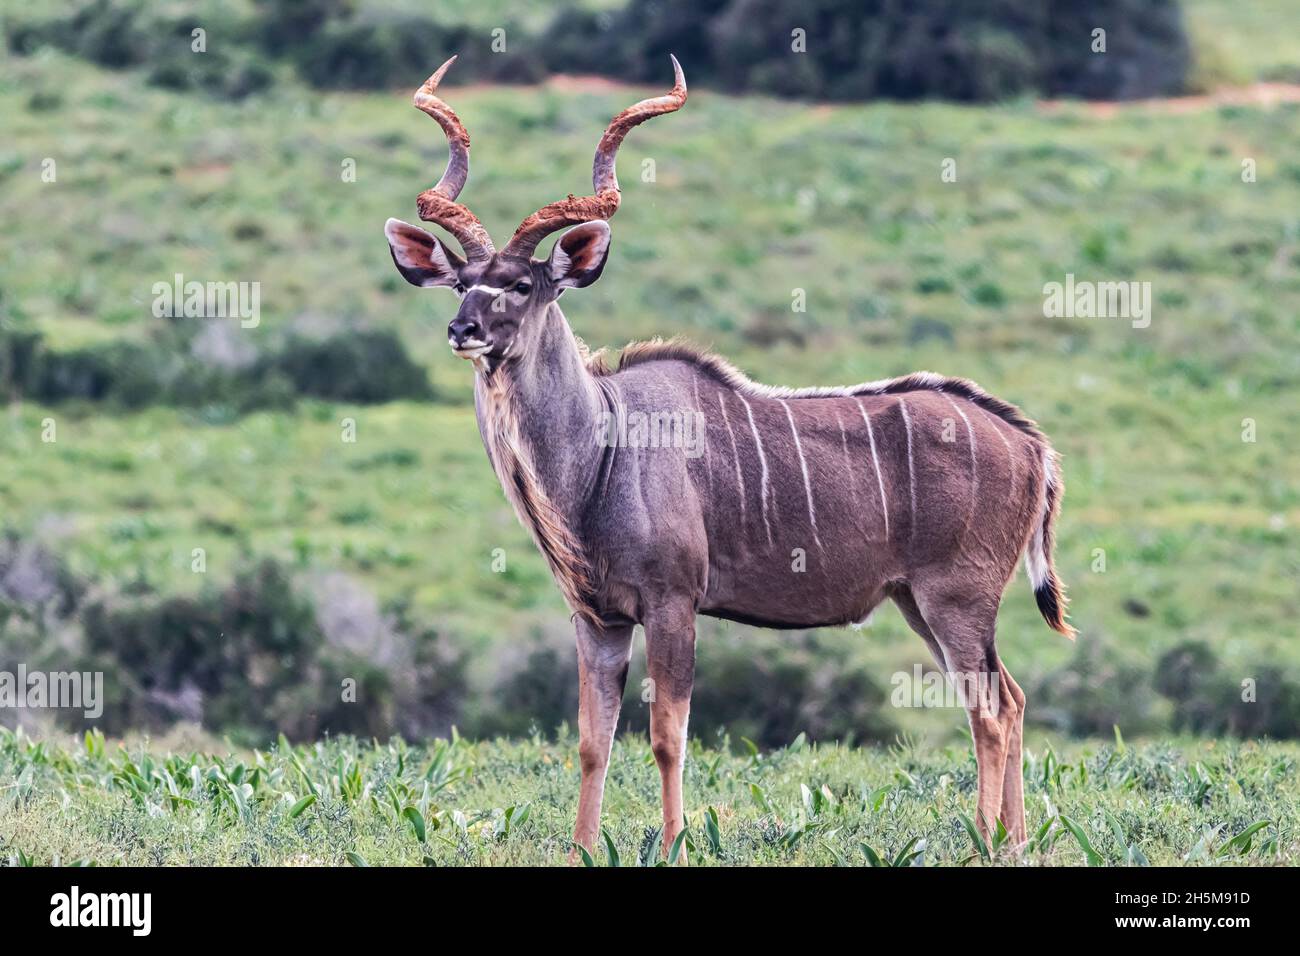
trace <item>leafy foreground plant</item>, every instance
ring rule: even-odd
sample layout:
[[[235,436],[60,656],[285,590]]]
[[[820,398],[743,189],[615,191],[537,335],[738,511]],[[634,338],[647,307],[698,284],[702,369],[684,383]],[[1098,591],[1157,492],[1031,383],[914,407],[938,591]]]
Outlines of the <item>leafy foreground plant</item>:
[[[598,847],[579,851],[588,866],[655,865],[687,855],[692,865],[833,865],[837,866],[1297,864],[1300,860],[1296,766],[1300,748],[1293,744],[1075,745],[1058,754],[1049,744],[1030,749],[1025,764],[1030,837],[1025,848],[1007,846],[1004,830],[984,842],[969,815],[974,781],[974,762],[967,749],[863,748],[795,743],[784,749],[740,755],[691,745],[687,774],[687,831],[665,852],[656,828],[658,790],[648,743],[629,737],[616,742],[609,775],[607,826]],[[271,750],[178,753],[108,741],[101,735],[43,740],[0,728],[0,862],[16,865],[564,865],[569,858],[577,748],[573,738],[473,742],[456,736],[419,745],[338,738],[295,747],[282,738]]]

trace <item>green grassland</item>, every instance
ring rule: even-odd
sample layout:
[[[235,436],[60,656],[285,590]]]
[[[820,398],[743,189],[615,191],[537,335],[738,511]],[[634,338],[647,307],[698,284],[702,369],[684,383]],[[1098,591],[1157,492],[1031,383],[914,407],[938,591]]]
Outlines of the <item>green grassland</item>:
[[[0,839],[0,859],[22,864],[167,865],[556,865],[566,862],[577,788],[576,741],[564,733],[555,741],[433,742],[423,747],[336,740],[309,746],[236,753],[106,745],[102,737],[39,743],[0,729]],[[1295,745],[1196,743],[1144,746],[1031,743],[1025,760],[1027,819],[1032,838],[1024,853],[976,840],[969,819],[975,781],[974,761],[965,749],[900,745],[888,750],[796,743],[775,752],[742,756],[692,746],[686,772],[687,853],[695,865],[869,865],[873,854],[883,863],[919,865],[1295,865],[1300,859],[1296,781]],[[657,861],[659,778],[646,742],[626,738],[615,744],[604,811],[608,843],[593,853],[595,865]]]
[[[972,378],[1035,416],[1063,454],[1067,489],[1058,555],[1084,645],[1148,663],[1177,640],[1206,640],[1242,678],[1257,662],[1295,663],[1300,378],[1300,110],[1224,108],[1173,116],[1141,105],[1104,119],[1080,104],[1046,112],[1029,101],[992,108],[881,104],[831,107],[700,92],[681,113],[636,130],[620,157],[624,196],[603,281],[564,300],[570,323],[593,347],[679,333],[720,349],[760,381],[794,385],[854,382],[925,368]],[[131,77],[49,53],[7,60],[0,75],[0,213],[6,225],[0,304],[6,324],[41,330],[58,350],[113,339],[147,343],[166,331],[150,312],[152,284],[172,277],[262,282],[262,324],[236,333],[257,349],[272,349],[289,331],[394,328],[429,372],[438,400],[370,406],[301,402],[294,411],[239,415],[158,407],[127,413],[98,404],[12,405],[0,430],[0,505],[6,526],[47,541],[80,572],[117,587],[143,580],[167,594],[229,579],[250,555],[274,555],[307,568],[344,569],[385,599],[409,595],[417,609],[490,657],[537,627],[563,632],[566,613],[541,559],[512,516],[482,452],[470,405],[471,371],[444,347],[452,295],[409,288],[393,270],[380,228],[390,214],[414,219],[414,195],[438,177],[446,150],[436,126],[409,106],[409,95],[325,95],[289,85],[236,104],[148,89]],[[644,90],[455,87],[446,89],[474,136],[472,180],[463,197],[500,237],[536,206],[587,185],[592,147],[607,118]],[[1042,286],[1069,273],[1081,279],[1151,281],[1155,305],[1149,329],[1118,319],[1044,319]],[[1009,590],[1000,629],[1004,657],[1023,683],[1044,677],[1077,651],[1041,625],[1023,578]],[[847,655],[868,655],[886,673],[926,658],[894,613],[837,638]],[[942,735],[963,733],[960,714],[914,713],[908,726]],[[743,638],[746,628],[709,624],[702,641]],[[208,550],[206,577],[190,571],[194,547]],[[57,183],[41,182],[43,158],[57,160]],[[1257,182],[1242,182],[1242,159],[1256,160]],[[57,442],[41,442],[45,418],[57,421]],[[942,182],[941,163],[956,159],[957,182]],[[806,290],[807,312],[791,312],[794,289]],[[356,442],[342,441],[343,419],[356,420]],[[490,567],[496,547],[508,556],[504,575]],[[1242,442],[1245,418],[1254,419],[1258,440]],[[340,173],[354,159],[356,182]]]
[[[685,792],[693,865],[869,865],[872,856],[932,865],[1300,864],[1296,744],[1176,737],[1169,700],[1125,680],[1186,640],[1211,645],[1231,686],[1271,665],[1299,677],[1300,551],[1300,108],[1129,106],[1111,115],[1083,104],[965,107],[937,104],[813,105],[695,89],[684,111],[635,130],[619,157],[624,198],[602,282],[564,297],[565,315],[594,348],[676,333],[715,347],[760,381],[796,385],[856,382],[925,368],[971,378],[1035,416],[1063,454],[1067,493],[1058,532],[1058,567],[1071,589],[1077,645],[1045,629],[1022,576],[1009,588],[998,630],[1002,656],[1030,695],[1024,774],[1031,844],[1022,855],[979,845],[967,828],[976,778],[964,716],[958,708],[889,708],[902,737],[891,747],[795,743],[757,753],[741,720],[690,744]],[[150,88],[140,78],[48,52],[0,61],[0,327],[40,333],[60,353],[118,342],[186,351],[208,323],[262,355],[297,337],[394,329],[430,378],[433,400],[354,404],[303,398],[281,410],[10,401],[0,425],[0,529],[40,542],[98,593],[209,593],[270,555],[307,578],[338,571],[468,651],[477,691],[467,711],[491,711],[491,680],[541,640],[571,656],[568,612],[486,463],[471,409],[471,371],[444,346],[452,294],[412,289],[394,272],[380,228],[389,215],[415,220],[414,197],[440,174],[446,150],[437,126],[409,106],[410,93],[320,94],[282,75],[272,90],[237,103]],[[182,728],[151,742],[0,733],[0,864],[563,864],[579,782],[576,740],[566,729],[510,740],[369,743],[347,737],[253,749]],[[570,80],[530,88],[460,86],[453,71],[444,90],[473,133],[473,173],[463,197],[501,239],[534,207],[588,186],[591,152],[608,117],[649,90]],[[1287,4],[1187,0],[1201,83],[1297,80],[1300,48]],[[615,742],[605,805],[609,841],[624,866],[651,858],[659,816],[659,777],[644,737],[628,733]],[[866,629],[827,631],[801,651],[825,668],[865,666],[880,682],[929,658],[895,612],[885,609]],[[188,279],[261,282],[262,323],[152,317],[152,285],[180,272]],[[1155,304],[1149,329],[1118,319],[1045,319],[1043,283],[1077,279],[1150,281]],[[456,0],[444,11],[460,24],[542,28],[545,5]],[[700,660],[800,639],[718,622],[701,623]],[[1069,708],[1105,734],[1116,711],[1131,742],[1063,739]],[[624,715],[644,725],[637,654]],[[366,16],[422,7],[362,2]],[[1242,182],[1242,160],[1255,160],[1257,182]],[[205,573],[192,570],[192,549],[206,550]],[[43,160],[57,163],[57,181],[42,181]]]

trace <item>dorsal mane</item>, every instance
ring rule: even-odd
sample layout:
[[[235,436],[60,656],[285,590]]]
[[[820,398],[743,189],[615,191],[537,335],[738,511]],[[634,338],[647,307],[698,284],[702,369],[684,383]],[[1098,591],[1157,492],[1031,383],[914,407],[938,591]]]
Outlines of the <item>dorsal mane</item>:
[[[677,361],[692,365],[701,373],[721,385],[744,395],[776,399],[808,399],[865,396],[899,395],[919,391],[939,392],[971,402],[1035,439],[1043,438],[1034,421],[1023,414],[1018,407],[986,392],[970,380],[921,371],[894,378],[843,386],[796,388],[766,385],[755,382],[721,356],[680,338],[633,342],[626,346],[620,356],[617,369],[610,369],[599,352],[588,357],[588,369],[596,376],[608,376],[631,367],[662,361]]]

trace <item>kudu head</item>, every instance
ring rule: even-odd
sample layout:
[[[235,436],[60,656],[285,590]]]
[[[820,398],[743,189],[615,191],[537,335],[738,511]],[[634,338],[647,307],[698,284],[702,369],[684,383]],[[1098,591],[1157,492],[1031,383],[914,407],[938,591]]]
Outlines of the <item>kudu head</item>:
[[[394,262],[407,281],[419,287],[451,287],[460,299],[460,306],[448,329],[449,345],[458,356],[485,363],[489,369],[527,353],[530,338],[542,323],[536,320],[565,289],[590,285],[601,275],[609,251],[610,231],[607,221],[619,209],[620,193],[615,171],[615,156],[628,130],[652,117],[680,109],[688,92],[680,65],[672,56],[676,84],[668,94],[641,101],[618,114],[608,126],[597,147],[593,167],[594,195],[568,198],[548,204],[524,219],[502,251],[497,252],[486,229],[475,215],[456,200],[468,177],[469,135],[452,109],[435,94],[439,83],[456,58],[449,59],[415,92],[414,105],[440,123],[449,141],[449,164],[437,184],[417,197],[420,219],[441,225],[459,241],[463,256],[422,228],[391,218],[385,228]],[[532,257],[537,246],[547,235],[570,226],[543,261]]]

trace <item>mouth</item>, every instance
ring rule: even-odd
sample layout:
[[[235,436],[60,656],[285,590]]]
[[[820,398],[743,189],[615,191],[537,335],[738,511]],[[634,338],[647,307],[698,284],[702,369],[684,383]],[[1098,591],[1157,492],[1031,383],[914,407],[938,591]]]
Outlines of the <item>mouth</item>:
[[[449,339],[449,343],[455,355],[466,360],[473,360],[481,358],[489,352],[492,347],[491,343],[485,343],[477,339],[469,339],[459,344]]]

